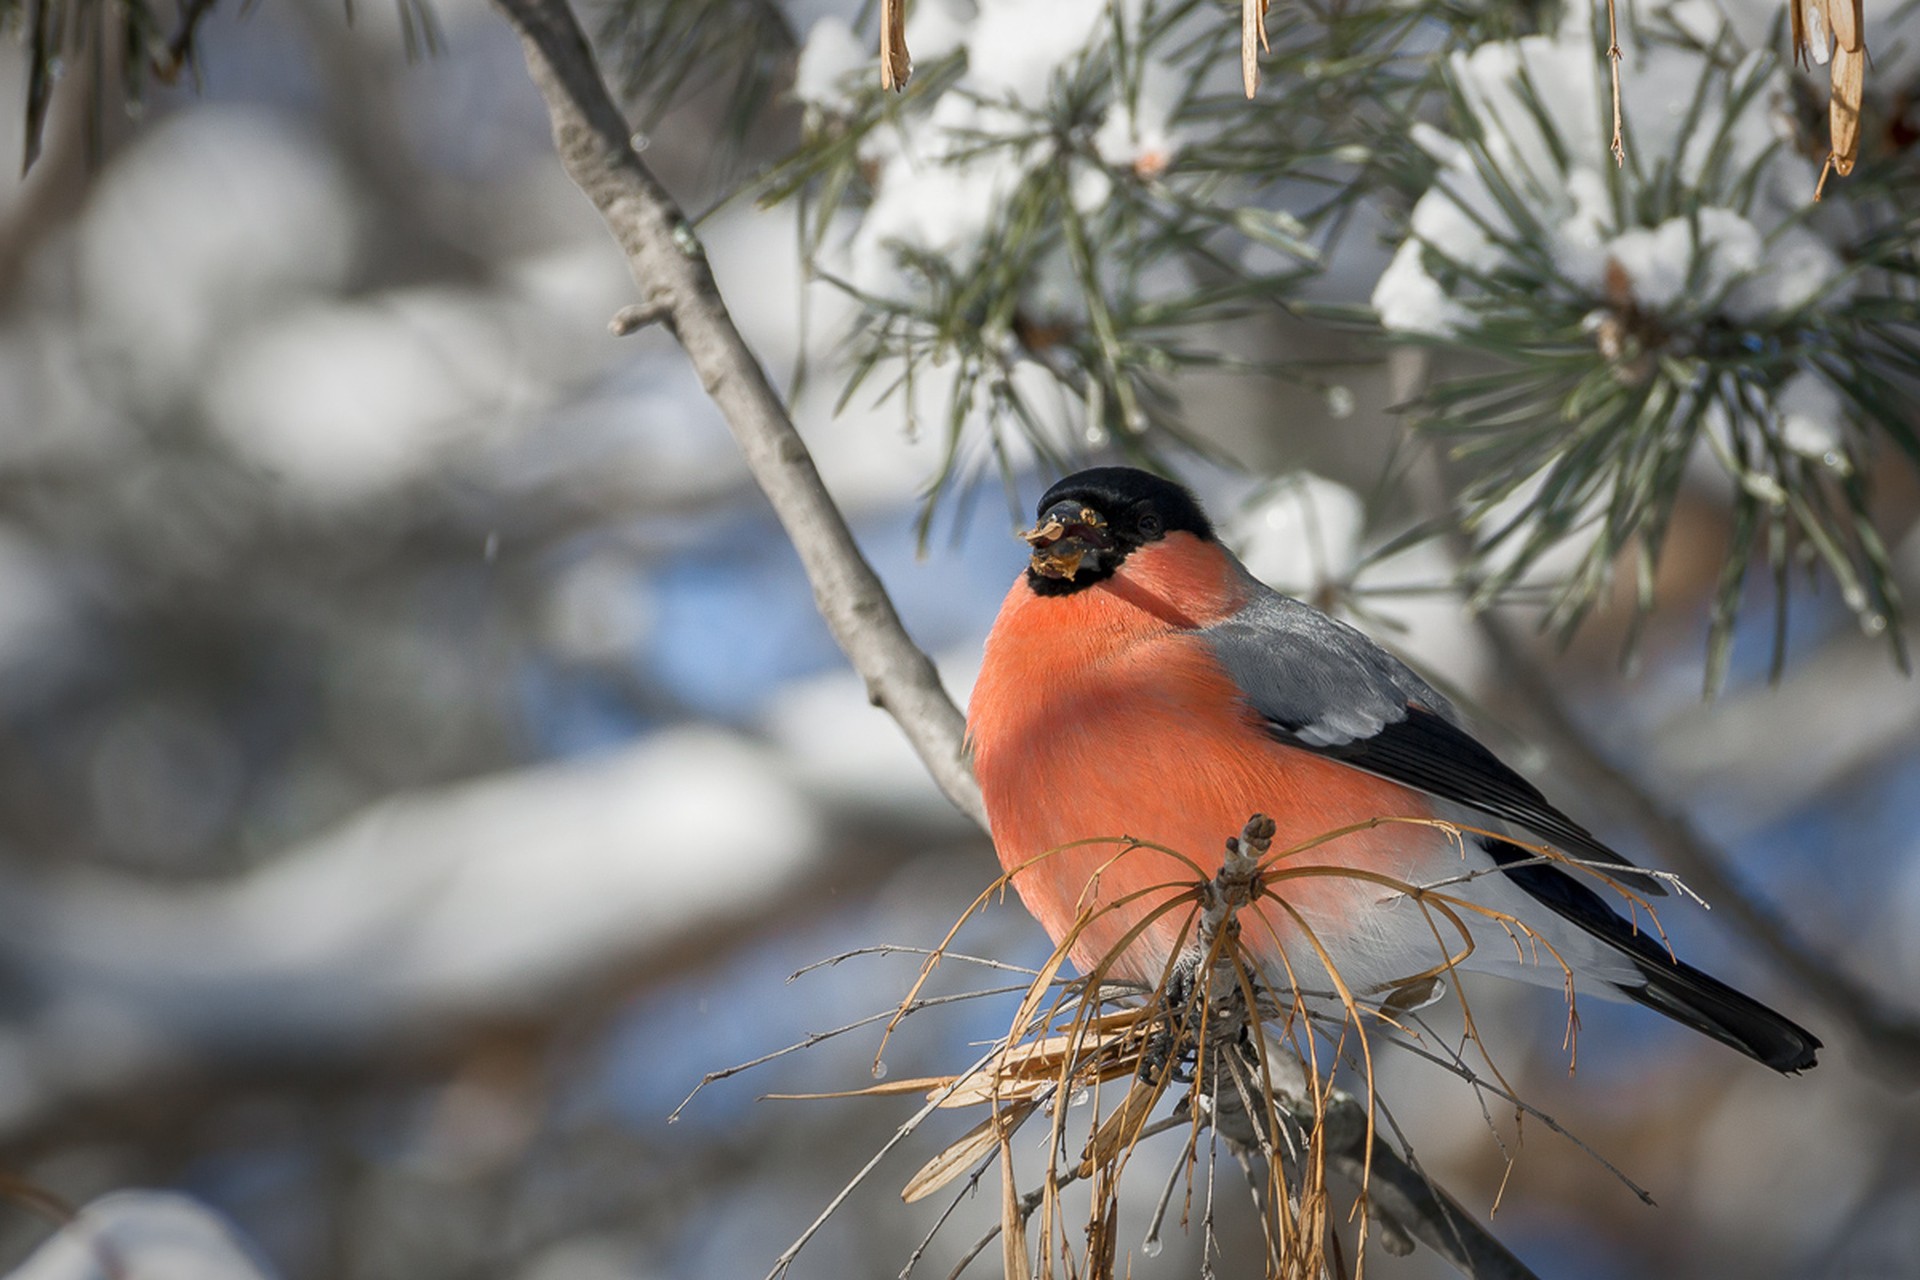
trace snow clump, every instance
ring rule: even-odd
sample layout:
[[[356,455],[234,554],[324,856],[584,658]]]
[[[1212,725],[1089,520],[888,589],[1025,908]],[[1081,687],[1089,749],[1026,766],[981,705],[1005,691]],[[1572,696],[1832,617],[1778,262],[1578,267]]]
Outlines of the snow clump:
[[[1483,315],[1541,296],[1685,317],[1718,316],[1752,325],[1833,294],[1842,263],[1825,241],[1799,222],[1814,190],[1812,166],[1781,143],[1764,104],[1788,90],[1781,72],[1754,53],[1729,70],[1716,70],[1705,52],[1649,43],[1621,68],[1630,160],[1617,172],[1610,151],[1610,89],[1583,11],[1557,33],[1489,43],[1452,56],[1448,67],[1469,116],[1463,140],[1422,125],[1414,137],[1440,166],[1433,184],[1413,207],[1408,234],[1377,283],[1371,301],[1384,327],[1399,332],[1450,338],[1479,327]],[[1670,195],[1661,200],[1649,175],[1657,163],[1673,166]],[[1545,264],[1529,249],[1543,240],[1547,248]]]

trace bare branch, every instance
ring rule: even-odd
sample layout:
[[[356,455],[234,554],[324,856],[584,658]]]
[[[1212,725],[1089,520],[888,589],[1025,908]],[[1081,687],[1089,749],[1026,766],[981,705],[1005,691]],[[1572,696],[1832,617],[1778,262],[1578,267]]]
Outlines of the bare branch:
[[[1374,1135],[1370,1167],[1364,1150],[1356,1146],[1329,1152],[1330,1163],[1349,1178],[1364,1185],[1375,1211],[1447,1260],[1462,1273],[1480,1280],[1535,1280],[1535,1274],[1431,1179],[1394,1150],[1383,1135]],[[1353,1131],[1362,1142],[1366,1131],[1360,1101],[1340,1093],[1336,1108],[1351,1108],[1354,1113],[1338,1130]]]
[[[630,145],[631,131],[604,82],[582,30],[565,0],[496,0],[523,40],[531,77],[549,108],[557,150],[569,175],[598,209],[623,251],[643,296],[659,308],[733,433],[745,460],[801,557],[819,610],[852,664],[865,680],[870,700],[897,720],[938,785],[957,808],[985,827],[984,809],[963,750],[964,718],[945,691],[930,659],[909,639],[883,586],[855,543],[778,395],[729,316],[692,226]]]
[[[1681,814],[1671,811],[1635,780],[1604,757],[1566,711],[1552,687],[1504,621],[1485,612],[1478,621],[1497,659],[1505,687],[1524,702],[1537,734],[1556,763],[1576,774],[1596,810],[1621,814],[1642,831],[1664,859],[1715,906],[1727,911],[1785,972],[1819,1000],[1825,1016],[1845,1022],[1859,1046],[1885,1067],[1908,1079],[1920,1073],[1920,1021],[1913,1013],[1890,1007],[1886,1000],[1808,945],[1785,918],[1761,902],[1727,872],[1727,859]]]
[[[1624,167],[1625,154],[1621,100],[1620,67],[1622,56],[1617,34],[1616,0],[1607,0],[1607,8],[1609,43],[1606,55],[1609,65],[1612,105],[1612,136],[1610,149],[1618,167]]]

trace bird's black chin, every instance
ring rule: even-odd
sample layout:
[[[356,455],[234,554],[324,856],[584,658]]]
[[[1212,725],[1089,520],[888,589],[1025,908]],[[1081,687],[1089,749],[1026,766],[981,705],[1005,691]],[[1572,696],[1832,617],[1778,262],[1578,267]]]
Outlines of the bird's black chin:
[[[1027,579],[1038,594],[1051,595],[1068,594],[1111,576],[1126,551],[1116,541],[1106,517],[1089,505],[1068,499],[1047,507],[1034,528],[1020,535],[1032,549]]]
[[[1072,594],[1112,578],[1124,558],[1124,551],[1116,548],[1094,548],[1083,553],[1070,575],[1058,570],[1048,571],[1036,564],[1030,564],[1026,574],[1027,582],[1035,594],[1043,596],[1062,596]]]

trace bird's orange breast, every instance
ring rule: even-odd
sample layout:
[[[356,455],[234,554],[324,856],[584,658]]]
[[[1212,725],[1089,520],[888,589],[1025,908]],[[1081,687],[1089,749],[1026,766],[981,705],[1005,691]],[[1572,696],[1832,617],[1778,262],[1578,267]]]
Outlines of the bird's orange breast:
[[[1068,595],[1045,597],[1016,582],[993,628],[969,710],[969,733],[997,850],[1025,904],[1057,943],[1072,927],[1084,904],[1103,909],[1154,886],[1191,885],[1195,872],[1175,857],[1122,843],[1140,839],[1178,850],[1210,876],[1220,868],[1225,842],[1257,811],[1277,821],[1276,851],[1378,816],[1425,816],[1429,810],[1418,793],[1272,740],[1198,631],[1233,612],[1246,597],[1245,573],[1217,548],[1180,534],[1133,553],[1116,577]],[[1319,846],[1301,860],[1400,873],[1408,845],[1404,829],[1378,828]],[[1085,971],[1121,944],[1132,928],[1172,895],[1151,891],[1096,916],[1072,946],[1073,961]],[[1332,929],[1355,916],[1353,897],[1379,898],[1379,886],[1325,879],[1294,879],[1278,889],[1297,910]],[[1181,931],[1183,912],[1172,912],[1147,927],[1115,966],[1116,975],[1154,983]],[[1269,911],[1276,936],[1293,930],[1290,915]]]

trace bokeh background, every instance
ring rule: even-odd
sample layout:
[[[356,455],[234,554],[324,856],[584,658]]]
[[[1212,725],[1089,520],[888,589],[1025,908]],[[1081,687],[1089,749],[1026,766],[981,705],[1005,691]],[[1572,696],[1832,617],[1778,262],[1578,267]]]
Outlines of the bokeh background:
[[[759,1276],[913,1108],[905,1100],[762,1101],[758,1095],[868,1084],[876,1026],[714,1084],[666,1121],[703,1075],[890,1007],[918,969],[912,956],[859,956],[789,981],[802,967],[867,945],[931,946],[997,869],[983,837],[949,809],[834,650],[791,550],[667,334],[607,335],[633,285],[601,222],[561,172],[515,39],[478,0],[436,2],[439,52],[414,61],[393,11],[277,0],[205,19],[198,84],[155,89],[136,118],[88,120],[83,67],[56,94],[44,158],[0,198],[0,1170],[76,1206],[131,1187],[180,1192],[234,1224],[259,1268],[291,1280]],[[1920,1063],[1832,1018],[1719,914],[1673,905],[1662,922],[1694,961],[1774,1001],[1828,1040],[1819,1070],[1784,1080],[1640,1011],[1587,1004],[1572,1076],[1552,993],[1476,986],[1474,1008],[1509,1080],[1661,1202],[1648,1209],[1591,1157],[1531,1120],[1520,1132],[1445,1074],[1388,1054],[1381,1091],[1425,1166],[1482,1214],[1501,1196],[1494,1229],[1546,1276],[1903,1276],[1920,1272]],[[1701,703],[1703,635],[1726,509],[1707,483],[1684,506],[1661,608],[1631,672],[1617,668],[1621,616],[1535,653],[1602,754],[1728,849],[1731,874],[1896,1011],[1920,1012],[1920,696],[1828,591],[1797,610],[1786,678],[1769,685],[1765,599],[1718,703]],[[1013,521],[1051,477],[1018,464],[1016,500],[986,483],[916,536],[920,489],[938,458],[896,401],[835,404],[834,337],[851,304],[800,269],[794,213],[720,198],[800,129],[789,63],[751,133],[729,133],[727,84],[691,94],[644,132],[645,158],[692,210],[745,334],[783,382],[808,358],[794,413],[911,630],[963,698],[997,602],[1022,563]],[[1194,459],[1185,468],[1264,575],[1300,590],[1344,574],[1379,514],[1364,498],[1405,445],[1387,362],[1352,366],[1344,403],[1216,377],[1183,386],[1185,417],[1278,484]],[[1455,599],[1425,592],[1448,567],[1431,553],[1392,568],[1368,620],[1485,711],[1494,738],[1578,816],[1638,857],[1661,859],[1619,815],[1592,809],[1500,714],[1506,673]],[[796,1277],[896,1276],[943,1203],[902,1207],[896,1188],[970,1119],[944,1117],[885,1163],[797,1260]],[[1007,995],[917,1016],[886,1050],[896,1076],[957,1068],[1011,1015]],[[963,932],[962,950],[1032,964],[1045,953],[1040,932],[1010,903]],[[56,1230],[26,1192],[0,1202],[0,1263],[14,1267]],[[1894,477],[1886,503],[1899,579],[1920,599],[1914,495]],[[991,1190],[959,1211],[919,1273],[940,1276],[997,1211]],[[1134,1275],[1198,1275],[1193,1242],[1176,1235]],[[1221,1237],[1245,1243],[1253,1219],[1228,1170]],[[1426,1254],[1368,1263],[1379,1276],[1445,1275]],[[87,1275],[88,1257],[39,1254],[30,1275]],[[1005,980],[949,964],[938,988],[956,992]],[[0,103],[23,100],[24,58],[7,50]],[[788,5],[795,30],[844,11]]]

